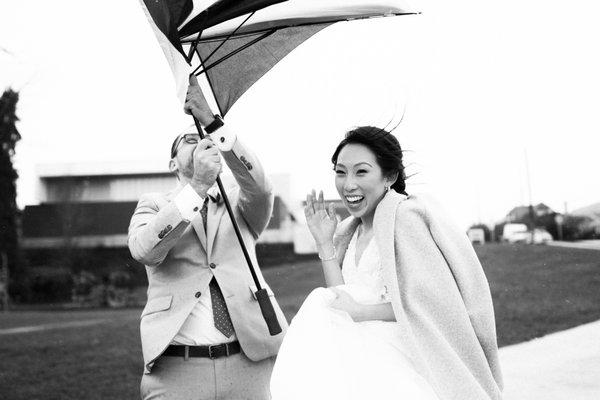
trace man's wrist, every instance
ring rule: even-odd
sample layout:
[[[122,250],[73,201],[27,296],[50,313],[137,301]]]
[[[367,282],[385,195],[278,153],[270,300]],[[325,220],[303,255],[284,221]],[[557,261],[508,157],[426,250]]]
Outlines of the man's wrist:
[[[194,117],[198,120],[203,127],[205,127],[209,125],[214,122],[215,118],[214,114],[209,110],[203,110],[195,109],[193,113]]]
[[[201,182],[197,182],[192,179],[190,182],[190,185],[194,190],[197,194],[203,198],[206,198],[208,190],[210,186]]]

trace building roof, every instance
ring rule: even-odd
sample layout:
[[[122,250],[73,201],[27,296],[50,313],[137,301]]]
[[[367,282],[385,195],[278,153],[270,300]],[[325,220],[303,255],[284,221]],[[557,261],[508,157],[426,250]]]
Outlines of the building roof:
[[[587,216],[594,219],[595,220],[600,220],[600,202],[598,202],[575,210],[571,212],[571,214],[576,215]]]
[[[99,162],[69,163],[54,163],[40,164],[36,165],[36,173],[41,179],[48,178],[88,176],[125,175],[141,175],[170,174],[167,163],[163,160],[157,161],[148,160],[144,161]]]

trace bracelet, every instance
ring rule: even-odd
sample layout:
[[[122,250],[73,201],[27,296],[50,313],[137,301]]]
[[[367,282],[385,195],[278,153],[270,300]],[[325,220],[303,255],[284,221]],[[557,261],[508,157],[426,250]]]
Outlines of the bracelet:
[[[337,257],[337,253],[334,247],[334,251],[332,256],[328,257],[322,257],[320,253],[318,253],[318,256],[321,261],[331,261],[336,259]]]

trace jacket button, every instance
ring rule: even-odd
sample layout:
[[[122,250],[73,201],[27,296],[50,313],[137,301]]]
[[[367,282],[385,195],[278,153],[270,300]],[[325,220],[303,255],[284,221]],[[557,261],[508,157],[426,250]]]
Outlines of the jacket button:
[[[210,263],[209,266],[211,269],[215,269],[216,268],[216,264],[212,263]]]
[[[195,295],[196,298],[200,298],[201,296],[201,292],[196,292]]]
[[[195,212],[196,212],[200,209],[198,207],[194,207],[193,210]]]

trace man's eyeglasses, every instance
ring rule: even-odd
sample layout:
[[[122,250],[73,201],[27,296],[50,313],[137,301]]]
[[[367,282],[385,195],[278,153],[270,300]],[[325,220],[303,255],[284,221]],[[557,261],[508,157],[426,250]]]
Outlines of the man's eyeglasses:
[[[171,153],[171,158],[174,158],[176,156],[178,148],[182,141],[188,144],[196,144],[200,141],[200,136],[197,134],[190,133],[192,134],[186,134],[178,137],[174,142],[172,146]]]

